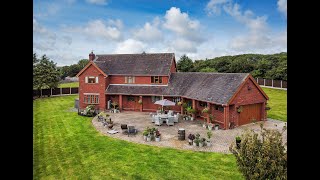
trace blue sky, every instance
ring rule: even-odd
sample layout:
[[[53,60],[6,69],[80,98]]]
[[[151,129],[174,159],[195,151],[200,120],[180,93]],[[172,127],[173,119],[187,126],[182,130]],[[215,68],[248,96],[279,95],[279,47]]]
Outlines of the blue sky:
[[[39,55],[45,54],[59,66],[77,63],[80,59],[87,58],[92,49],[97,54],[128,53],[137,53],[174,52],[178,61],[181,55],[186,54],[194,60],[217,57],[218,56],[251,53],[267,54],[287,51],[287,0],[170,0],[166,1],[161,0],[63,0],[47,1],[43,0],[33,0],[33,50]]]

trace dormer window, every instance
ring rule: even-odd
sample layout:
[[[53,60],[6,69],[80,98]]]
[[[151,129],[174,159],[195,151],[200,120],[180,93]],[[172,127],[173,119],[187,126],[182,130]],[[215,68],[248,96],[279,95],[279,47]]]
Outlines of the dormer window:
[[[162,84],[162,76],[151,76],[151,83],[158,84]]]
[[[92,76],[86,76],[85,79],[85,83],[93,84],[98,83],[98,77]]]
[[[125,79],[125,83],[131,84],[135,83],[135,77],[133,76],[126,76]]]

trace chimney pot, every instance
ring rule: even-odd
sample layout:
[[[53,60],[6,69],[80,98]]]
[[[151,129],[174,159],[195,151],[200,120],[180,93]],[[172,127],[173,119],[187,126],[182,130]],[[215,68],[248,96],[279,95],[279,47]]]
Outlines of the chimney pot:
[[[92,50],[91,53],[89,55],[89,61],[93,61],[95,59],[95,55]]]

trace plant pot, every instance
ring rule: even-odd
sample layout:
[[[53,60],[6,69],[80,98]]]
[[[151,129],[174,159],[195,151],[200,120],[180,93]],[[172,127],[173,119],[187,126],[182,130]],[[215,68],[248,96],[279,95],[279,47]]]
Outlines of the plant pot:
[[[199,147],[203,147],[204,145],[203,141],[202,143],[201,141],[199,144]]]
[[[211,131],[213,127],[212,126],[208,126],[208,130],[210,130]]]
[[[156,137],[155,139],[157,143],[158,142],[160,141],[160,137]]]
[[[241,140],[236,140],[236,145],[239,150],[240,146]]]
[[[193,140],[189,139],[188,138],[189,145],[192,145]]]
[[[218,130],[219,129],[219,125],[216,125],[215,128],[215,130]]]
[[[206,124],[201,125],[205,128],[206,128]]]
[[[108,128],[111,129],[113,126],[113,124],[108,124]]]
[[[193,142],[193,146],[197,146],[197,143]]]
[[[193,121],[195,119],[192,117],[190,117],[190,120]]]
[[[147,136],[146,140],[147,138],[147,142],[150,142],[151,140],[151,136]]]
[[[147,139],[147,136],[143,136],[143,138],[146,142]]]
[[[211,145],[211,141],[207,141],[206,143],[209,148]]]

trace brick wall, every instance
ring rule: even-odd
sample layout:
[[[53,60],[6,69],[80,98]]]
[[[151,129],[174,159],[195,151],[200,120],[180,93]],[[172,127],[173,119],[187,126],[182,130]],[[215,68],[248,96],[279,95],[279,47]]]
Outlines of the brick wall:
[[[96,105],[96,109],[98,109],[102,110],[106,108],[106,101],[105,97],[106,81],[107,81],[98,69],[92,65],[90,65],[79,77],[79,105],[80,109],[84,109],[88,104],[85,104],[84,101],[84,93],[99,93],[99,103],[100,104]],[[93,84],[91,84],[85,83],[85,77],[87,76],[98,76],[98,79],[99,83]]]
[[[127,95],[123,95],[122,99],[123,109],[126,110],[136,111],[140,111],[140,106],[142,106],[138,103],[139,99],[139,96],[131,96],[134,97],[134,101],[128,101],[128,97]]]
[[[149,76],[135,76],[135,83],[133,84],[151,84],[151,77]],[[125,84],[125,76],[120,76],[112,75],[114,76],[109,76],[110,80],[110,84]],[[162,76],[162,84],[168,84],[168,76]]]

